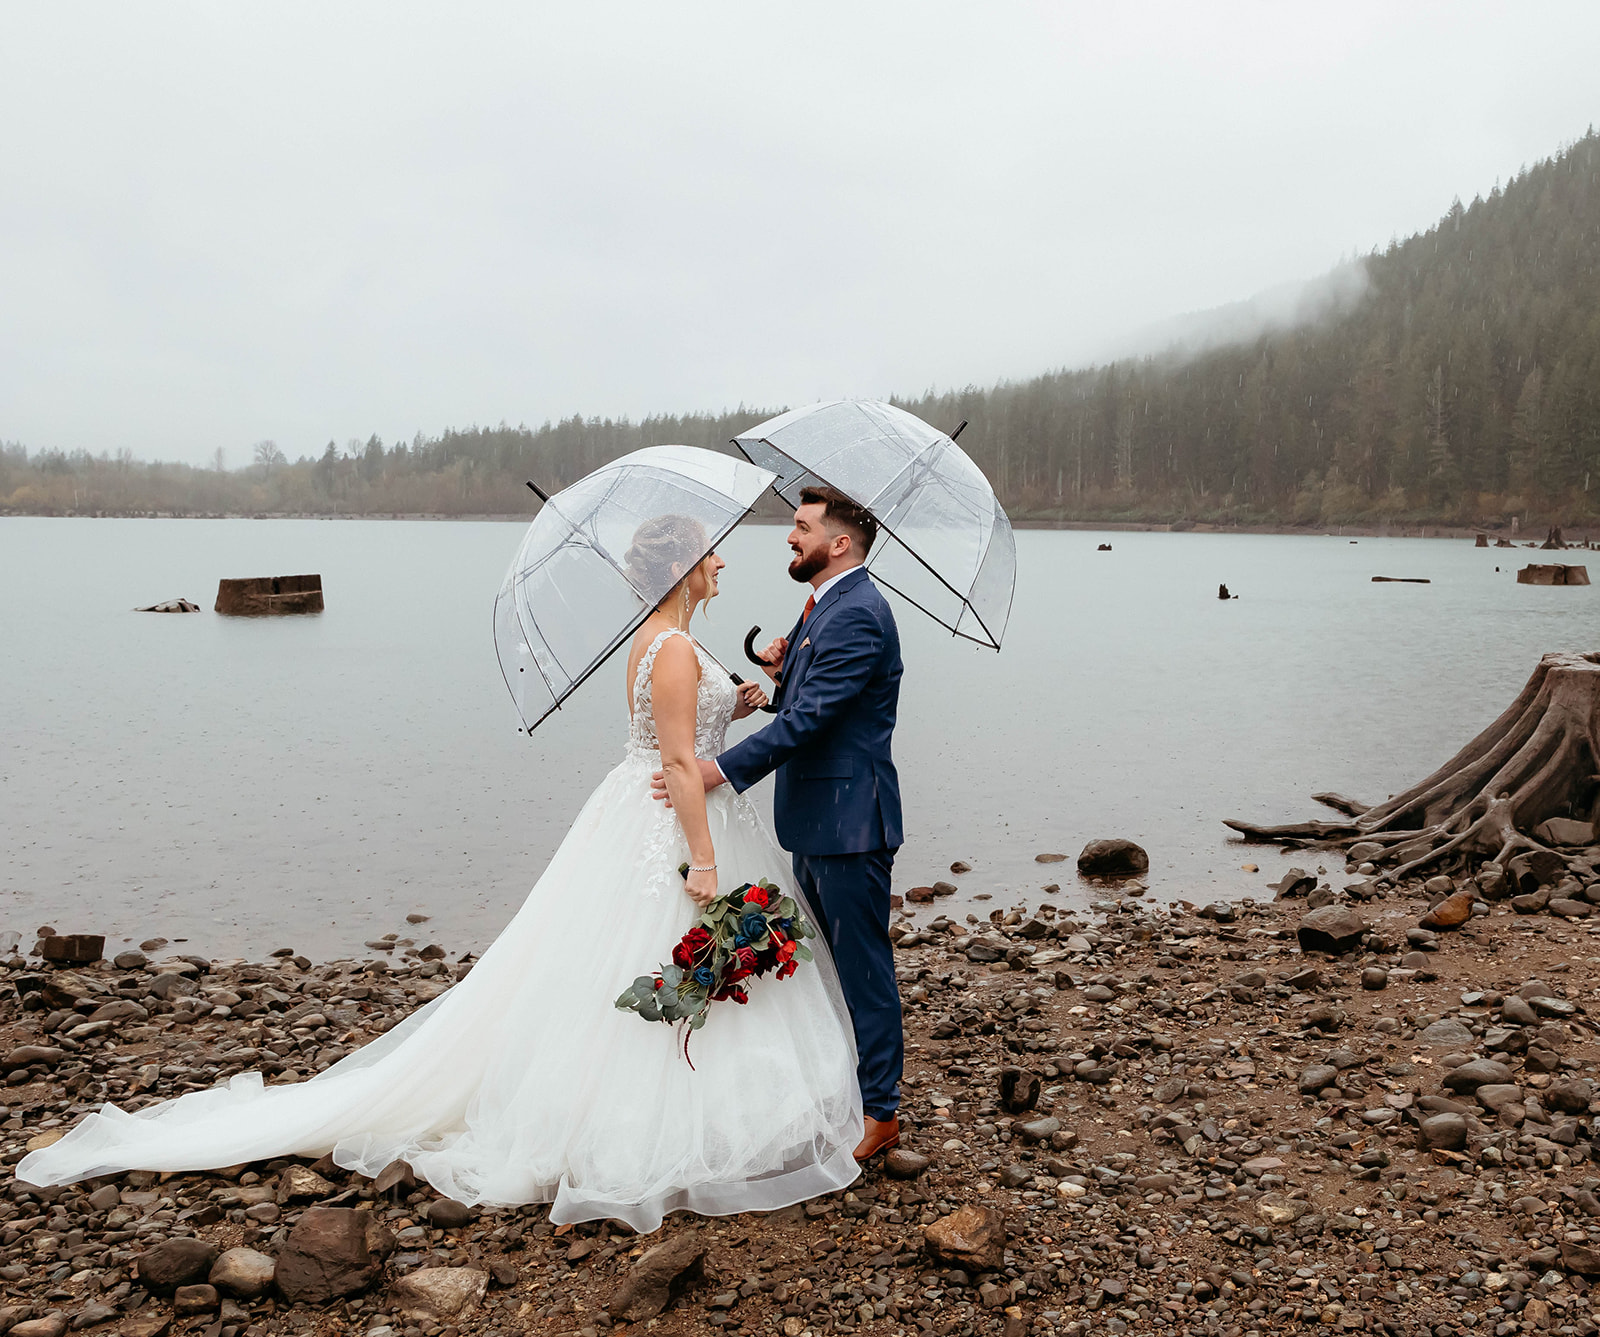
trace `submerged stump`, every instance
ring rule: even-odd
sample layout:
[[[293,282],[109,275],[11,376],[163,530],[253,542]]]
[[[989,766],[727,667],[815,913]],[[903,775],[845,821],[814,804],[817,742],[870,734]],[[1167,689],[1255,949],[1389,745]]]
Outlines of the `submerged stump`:
[[[1348,816],[1344,822],[1316,821],[1268,827],[1230,819],[1224,824],[1251,840],[1295,845],[1322,844],[1348,849],[1351,855],[1381,866],[1384,880],[1396,881],[1429,866],[1493,861],[1502,865],[1521,851],[1541,851],[1567,862],[1537,836],[1583,828],[1600,814],[1600,656],[1566,652],[1546,654],[1514,702],[1504,713],[1433,774],[1379,806],[1367,806],[1332,793],[1312,796]],[[1551,819],[1575,819],[1564,825],[1550,825]]]
[[[320,573],[287,576],[220,580],[214,611],[220,614],[248,615],[319,613],[325,610]]]

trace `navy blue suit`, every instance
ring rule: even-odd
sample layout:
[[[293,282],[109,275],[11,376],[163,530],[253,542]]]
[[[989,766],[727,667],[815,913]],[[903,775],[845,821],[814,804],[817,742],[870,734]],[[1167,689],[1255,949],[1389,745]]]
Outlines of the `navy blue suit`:
[[[903,837],[899,784],[891,753],[902,667],[897,629],[890,607],[863,568],[842,576],[790,635],[772,722],[715,759],[724,777],[739,793],[776,771],[775,818],[779,842],[792,853],[796,880],[824,923],[854,1026],[864,1112],[875,1119],[889,1119],[897,1109],[903,1061],[902,1016],[888,931],[892,862]]]

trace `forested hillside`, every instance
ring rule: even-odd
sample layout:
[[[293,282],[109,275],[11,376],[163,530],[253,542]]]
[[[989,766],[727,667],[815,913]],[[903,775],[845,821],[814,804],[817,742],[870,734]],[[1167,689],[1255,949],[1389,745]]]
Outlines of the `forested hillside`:
[[[1467,206],[1455,203],[1435,228],[1366,257],[1365,298],[1328,321],[1191,356],[1149,358],[898,402],[944,429],[971,420],[961,442],[986,470],[1012,514],[1020,518],[1329,523],[1357,521],[1574,522],[1600,515],[1600,137],[1594,133]],[[645,444],[673,441],[716,447],[773,409],[628,421],[571,418],[537,428],[470,429],[386,446],[376,437],[291,463],[268,441],[245,469],[209,469],[0,446],[0,510],[15,513],[504,513],[525,509],[524,478],[560,487],[605,460]]]

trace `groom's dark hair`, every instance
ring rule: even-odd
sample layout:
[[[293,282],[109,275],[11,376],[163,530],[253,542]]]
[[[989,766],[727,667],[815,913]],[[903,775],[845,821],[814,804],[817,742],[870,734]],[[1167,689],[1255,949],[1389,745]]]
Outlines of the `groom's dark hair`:
[[[878,532],[878,523],[869,511],[835,488],[823,486],[804,487],[800,496],[801,504],[822,504],[824,519],[830,527],[842,530],[850,534],[863,560],[869,554]]]

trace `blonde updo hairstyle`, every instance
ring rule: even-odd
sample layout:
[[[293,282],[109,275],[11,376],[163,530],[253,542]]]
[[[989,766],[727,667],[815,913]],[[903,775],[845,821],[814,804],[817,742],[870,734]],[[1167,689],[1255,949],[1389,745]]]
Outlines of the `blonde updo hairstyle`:
[[[659,604],[679,585],[708,554],[707,534],[704,525],[693,517],[677,514],[669,514],[649,519],[639,526],[624,557],[625,570],[635,588]]]

